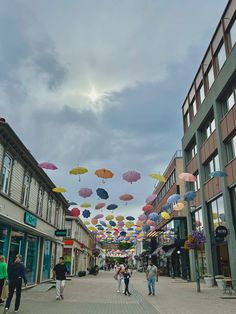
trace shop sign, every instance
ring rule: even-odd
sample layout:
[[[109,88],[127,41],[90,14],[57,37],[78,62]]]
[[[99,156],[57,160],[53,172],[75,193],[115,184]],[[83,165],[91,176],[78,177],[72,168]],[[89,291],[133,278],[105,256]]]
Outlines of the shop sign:
[[[215,231],[216,237],[223,238],[227,236],[228,234],[228,229],[224,226],[218,226]]]
[[[73,245],[74,243],[74,241],[72,240],[64,240],[64,244],[67,245]]]
[[[65,229],[58,229],[56,230],[55,231],[55,236],[64,237],[67,235],[67,230]]]
[[[28,212],[25,212],[24,217],[24,223],[33,227],[36,227],[37,225],[37,217],[36,217]]]

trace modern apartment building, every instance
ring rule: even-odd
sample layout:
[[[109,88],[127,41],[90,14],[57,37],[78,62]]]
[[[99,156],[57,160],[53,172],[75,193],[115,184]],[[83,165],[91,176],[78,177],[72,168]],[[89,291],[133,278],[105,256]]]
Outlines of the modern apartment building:
[[[185,172],[193,173],[198,179],[194,184],[188,184],[188,189],[194,189],[198,195],[195,201],[190,204],[188,214],[188,230],[196,229],[204,232],[206,239],[204,249],[198,253],[201,274],[208,273],[215,275],[221,274],[232,277],[234,286],[236,286],[236,235],[235,231],[236,225],[236,44],[236,0],[230,0],[227,5],[201,63],[182,107],[184,134],[182,141]],[[222,226],[227,235],[220,237],[218,233],[218,226]],[[191,262],[191,270],[194,275],[194,260],[192,255]],[[214,174],[215,170],[220,172]]]
[[[29,284],[35,284],[50,279],[52,267],[59,259],[63,251],[63,238],[55,236],[56,229],[64,229],[65,219],[65,212],[68,207],[68,203],[62,194],[51,192],[55,186],[44,171],[39,167],[37,162],[9,125],[4,119],[0,119],[0,253],[6,257],[7,262],[11,263],[19,252],[23,256],[23,260],[26,267],[26,274]]]

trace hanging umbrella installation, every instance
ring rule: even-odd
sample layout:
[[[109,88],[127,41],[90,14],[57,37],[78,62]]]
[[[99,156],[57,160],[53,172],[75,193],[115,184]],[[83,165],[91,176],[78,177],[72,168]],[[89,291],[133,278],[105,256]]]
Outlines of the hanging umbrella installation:
[[[157,198],[157,194],[152,194],[146,198],[146,203],[150,204],[154,202],[153,201]]]
[[[115,204],[111,204],[106,207],[108,210],[113,210],[117,208],[119,206]]]
[[[50,170],[54,170],[58,169],[56,165],[52,163],[47,162],[43,162],[43,163],[38,164],[38,168],[39,167],[43,169]]]
[[[109,194],[108,193],[105,189],[99,188],[96,190],[96,192],[99,197],[99,198],[104,199],[105,199],[105,200],[109,198]]]
[[[80,207],[84,208],[88,208],[92,206],[90,205],[92,204],[85,202],[81,204]]]
[[[134,198],[131,194],[124,194],[122,195],[121,195],[119,199],[126,202],[125,203],[126,205],[129,203],[126,203]]]
[[[66,192],[66,189],[61,187],[56,187],[52,189],[53,192],[60,193]]]
[[[77,217],[80,215],[80,211],[79,208],[72,208],[71,212],[70,212],[72,216]]]
[[[129,171],[125,172],[122,176],[123,179],[128,182],[132,184],[134,182],[136,182],[141,179],[141,176],[139,172],[135,171]]]
[[[80,196],[84,198],[85,198],[89,197],[93,194],[92,189],[88,188],[81,188],[78,193],[79,193]]]
[[[90,211],[85,209],[82,213],[83,217],[85,218],[89,218],[91,214]]]
[[[113,177],[114,173],[113,175],[113,172],[107,169],[103,169],[105,168],[101,169],[97,169],[95,172],[95,175],[98,177],[103,179],[102,182],[105,183],[105,179],[109,179]]]
[[[167,203],[172,204],[177,203],[179,201],[180,197],[180,195],[178,194],[173,194],[167,199]]]
[[[189,191],[185,193],[184,196],[184,201],[188,202],[193,201],[196,197],[196,192],[194,191]]]
[[[81,179],[80,180],[80,175],[84,174],[88,172],[88,169],[83,167],[76,167],[78,168],[74,168],[69,171],[69,174],[76,175],[78,175],[79,177],[79,182]]]
[[[195,182],[197,180],[196,176],[192,175],[194,174],[188,173],[182,172],[184,173],[180,173],[178,176],[180,179],[186,182]]]

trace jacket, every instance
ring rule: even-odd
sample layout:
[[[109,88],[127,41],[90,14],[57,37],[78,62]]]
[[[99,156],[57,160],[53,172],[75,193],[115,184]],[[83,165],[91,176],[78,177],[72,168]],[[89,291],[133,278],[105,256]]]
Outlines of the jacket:
[[[8,273],[9,281],[16,281],[20,279],[23,279],[25,283],[26,284],[27,284],[27,280],[25,274],[25,268],[23,264],[24,263],[16,263],[16,262],[14,263],[8,267]]]
[[[7,264],[4,262],[0,262],[0,279],[8,279],[7,268]]]

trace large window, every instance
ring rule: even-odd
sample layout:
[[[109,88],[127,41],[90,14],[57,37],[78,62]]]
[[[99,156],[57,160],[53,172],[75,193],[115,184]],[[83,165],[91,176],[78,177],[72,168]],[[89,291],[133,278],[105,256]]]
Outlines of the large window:
[[[10,182],[12,167],[13,161],[11,157],[7,154],[6,154],[4,158],[3,165],[2,182],[1,181],[2,192],[6,193],[7,195],[9,192]]]
[[[214,156],[205,166],[205,171],[206,179],[209,179],[209,174],[213,172],[221,170],[220,169],[219,162],[219,158],[218,154]]]
[[[209,203],[210,215],[210,222],[212,231],[213,231],[220,225],[225,225],[225,214],[223,201],[223,197],[222,196]]]
[[[229,33],[231,46],[233,49],[233,47],[236,42],[236,19],[230,29]]]
[[[193,174],[196,176],[196,181],[194,181],[194,190],[195,192],[199,190],[200,188],[200,181],[199,174],[197,173]]]
[[[222,67],[226,59],[226,55],[224,43],[222,43],[219,49],[216,57],[217,63],[217,67],[219,72]]]
[[[204,101],[205,97],[204,85],[202,84],[199,89],[198,93],[198,97],[200,102],[200,104]]]
[[[28,207],[29,198],[30,188],[30,180],[31,182],[29,174],[25,174],[23,185],[22,198],[22,204],[27,207]]]
[[[195,98],[191,104],[190,103],[191,116],[194,117],[196,115],[197,111],[197,104]]]
[[[236,135],[234,135],[233,139],[232,137],[230,141],[226,143],[227,157],[228,161],[232,160],[232,159],[236,158]]]
[[[51,197],[49,196],[48,200],[47,213],[46,220],[51,223],[52,209],[52,205],[53,201]]]
[[[214,74],[213,67],[212,64],[207,72],[206,79],[207,77],[207,82],[208,90],[210,89],[214,81]]]
[[[194,212],[192,218],[193,216],[193,229],[199,231],[199,232],[203,232],[204,228],[203,224],[203,220],[202,209],[200,209]]]
[[[43,207],[44,190],[42,187],[41,187],[40,186],[38,198],[37,210],[37,214],[42,217]]]
[[[213,117],[211,120],[210,118],[203,128],[203,139],[204,141],[209,138],[211,134],[215,131],[215,121]]]

